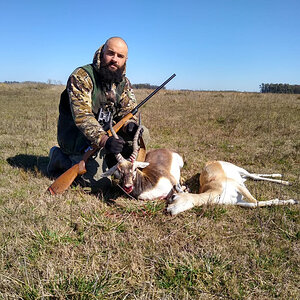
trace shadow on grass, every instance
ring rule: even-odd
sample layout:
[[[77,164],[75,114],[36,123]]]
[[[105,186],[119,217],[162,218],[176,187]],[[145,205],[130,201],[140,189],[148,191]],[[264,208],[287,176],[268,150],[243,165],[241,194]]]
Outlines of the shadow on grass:
[[[32,155],[26,154],[19,154],[15,156],[7,158],[7,162],[13,167],[20,168],[27,172],[40,172],[44,176],[54,181],[61,173],[54,176],[50,176],[47,172],[47,166],[49,162],[49,157]],[[124,196],[124,194],[117,186],[113,186],[108,190],[104,193],[103,192],[95,191],[87,187],[80,181],[78,176],[74,181],[71,186],[73,187],[80,186],[85,192],[89,194],[93,194],[102,199],[106,202],[111,205],[115,204],[114,201],[117,197]]]
[[[199,179],[200,173],[198,173],[194,175],[185,181],[183,184],[184,185],[188,187],[191,193],[199,193],[199,186],[200,188]]]
[[[49,157],[32,155],[26,154],[19,154],[11,158],[10,156],[7,160],[7,161],[11,166],[21,168],[25,170],[25,171],[29,171],[33,172],[38,171],[42,173],[46,177],[50,178],[47,173],[47,166],[49,161]]]

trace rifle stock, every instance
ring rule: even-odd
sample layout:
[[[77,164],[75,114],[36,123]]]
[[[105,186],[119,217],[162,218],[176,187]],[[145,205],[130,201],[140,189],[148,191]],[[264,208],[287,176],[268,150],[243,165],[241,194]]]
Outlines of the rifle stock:
[[[51,195],[61,194],[69,188],[77,176],[86,173],[85,163],[89,158],[92,155],[100,148],[93,144],[84,154],[82,160],[76,164],[66,171],[55,180],[47,190],[49,191]],[[157,88],[147,97],[130,112],[125,116],[117,123],[113,127],[114,131],[117,132],[121,129],[123,125],[135,115],[140,107],[144,104],[155,94],[162,88],[172,79],[177,75],[174,74],[170,77],[162,84]],[[111,130],[108,130],[108,136],[112,136]]]
[[[73,166],[56,179],[50,187],[48,187],[48,191],[49,191],[51,195],[62,194],[73,182],[78,175],[82,175],[86,172],[84,159],[78,163]]]

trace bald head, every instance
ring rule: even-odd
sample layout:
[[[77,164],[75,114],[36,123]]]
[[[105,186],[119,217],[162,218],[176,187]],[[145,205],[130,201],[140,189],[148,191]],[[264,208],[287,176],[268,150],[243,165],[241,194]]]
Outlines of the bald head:
[[[127,44],[122,38],[118,37],[111,37],[105,42],[104,47],[104,51],[108,48],[113,48],[127,57],[128,53],[128,48]]]
[[[118,37],[113,37],[109,39],[108,39],[104,45],[103,50],[103,57],[102,57],[104,65],[106,65],[111,72],[115,72],[119,69],[124,67],[127,59],[128,52],[128,48],[126,43],[122,38]]]

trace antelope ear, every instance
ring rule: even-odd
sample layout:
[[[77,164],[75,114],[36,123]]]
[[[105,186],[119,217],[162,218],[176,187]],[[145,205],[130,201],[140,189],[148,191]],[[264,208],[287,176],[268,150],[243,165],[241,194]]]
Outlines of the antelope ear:
[[[138,168],[142,168],[142,169],[148,166],[150,164],[147,162],[143,162],[135,161],[133,165],[134,169]]]
[[[101,177],[107,177],[112,175],[116,172],[118,165],[117,163],[116,165],[111,168],[107,171],[102,174]]]

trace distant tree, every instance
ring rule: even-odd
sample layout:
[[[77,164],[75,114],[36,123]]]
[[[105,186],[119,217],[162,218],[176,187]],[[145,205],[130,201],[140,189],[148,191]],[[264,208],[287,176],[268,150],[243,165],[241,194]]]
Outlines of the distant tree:
[[[132,84],[132,87],[135,89],[155,89],[159,86],[155,85],[152,85],[148,83],[141,83],[139,84]],[[165,89],[165,87],[162,88]]]
[[[263,83],[259,86],[260,88],[260,92],[263,93],[279,93],[296,94],[300,94],[300,85],[294,85],[284,84],[280,83],[280,84],[267,83]]]
[[[4,81],[5,84],[11,84],[20,83],[18,81]]]

